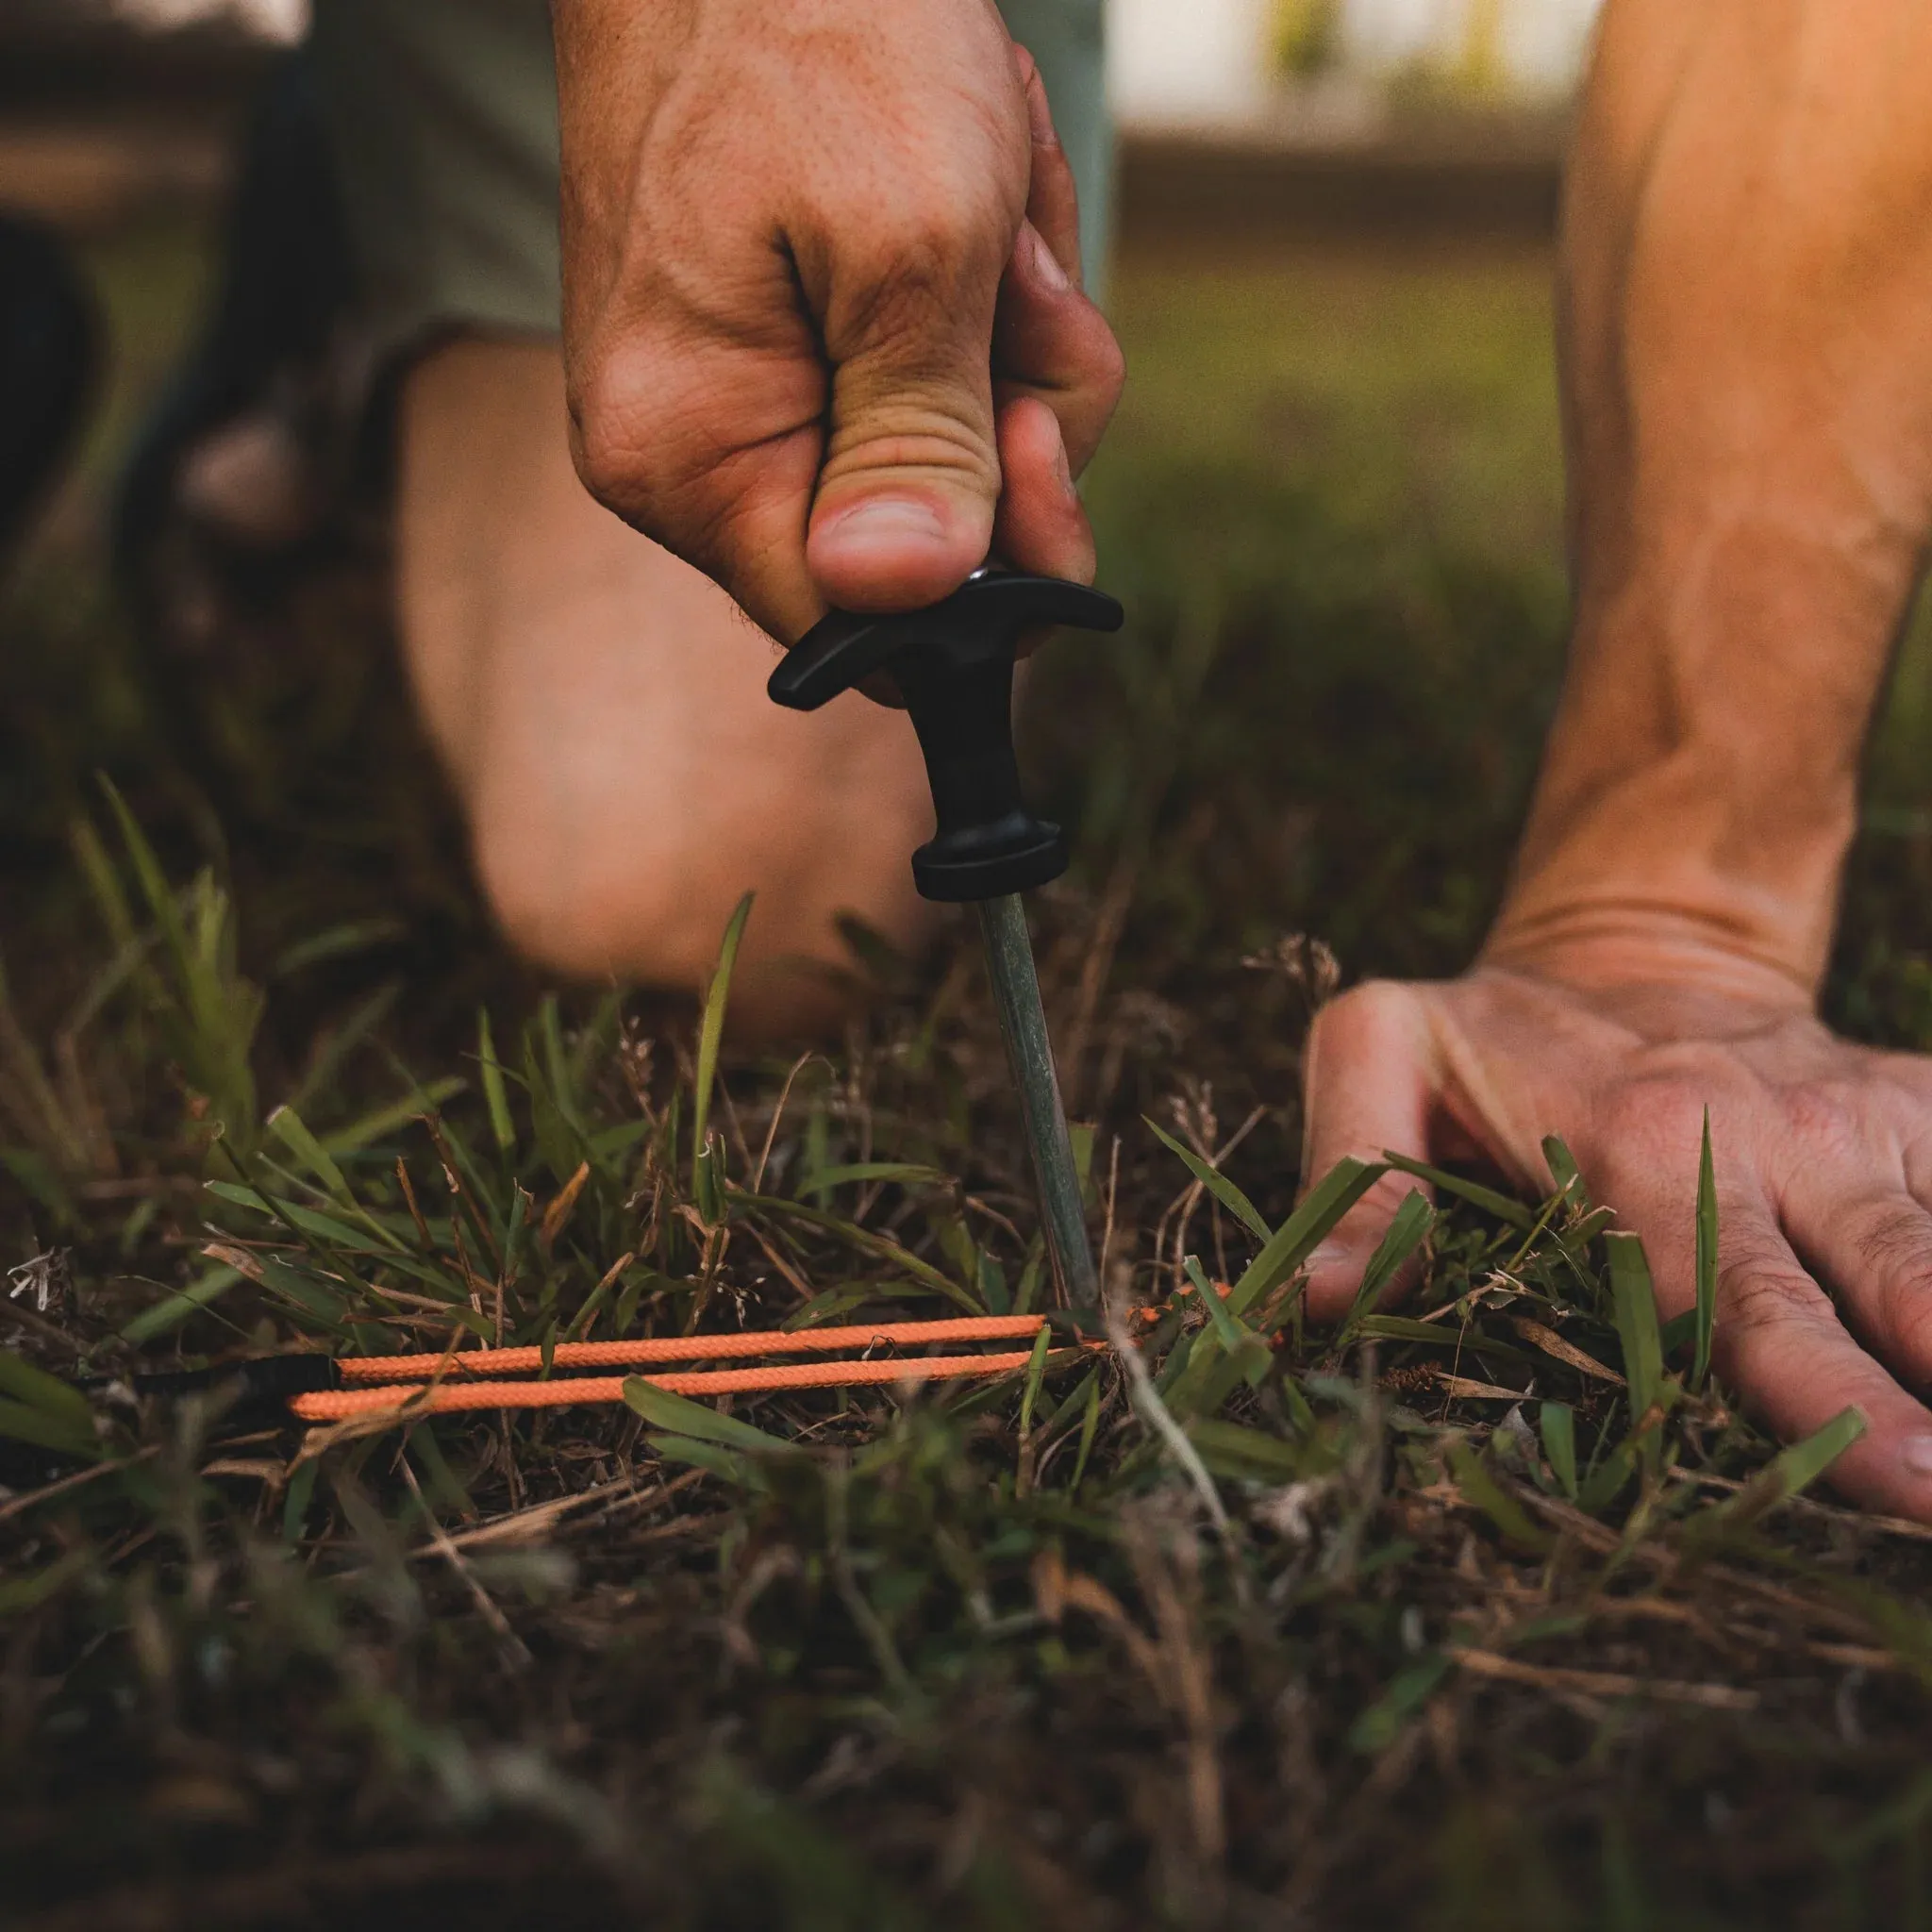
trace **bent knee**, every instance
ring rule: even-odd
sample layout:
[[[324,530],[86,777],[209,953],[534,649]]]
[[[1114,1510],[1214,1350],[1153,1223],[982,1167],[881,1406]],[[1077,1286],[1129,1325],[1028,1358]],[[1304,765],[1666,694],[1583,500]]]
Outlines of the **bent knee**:
[[[853,917],[904,951],[917,945],[926,927],[924,909],[908,889],[874,872],[809,858],[782,843],[745,837],[745,827],[694,816],[676,825],[658,821],[645,837],[604,841],[600,852],[526,812],[492,810],[486,805],[474,822],[475,856],[479,881],[506,941],[533,965],[575,979],[618,982],[672,991],[701,991],[715,966],[723,935],[741,899],[751,893],[754,902],[739,950],[730,1009],[734,1033],[763,1038],[819,1032],[841,1019],[864,996],[864,975],[841,929]]]

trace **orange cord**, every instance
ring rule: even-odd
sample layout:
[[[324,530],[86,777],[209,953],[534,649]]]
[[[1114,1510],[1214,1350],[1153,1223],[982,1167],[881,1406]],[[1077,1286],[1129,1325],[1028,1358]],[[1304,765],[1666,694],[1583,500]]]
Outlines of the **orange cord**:
[[[422,1414],[515,1407],[542,1407],[623,1401],[626,1376],[568,1378],[554,1381],[406,1385],[311,1392],[290,1398],[291,1413],[308,1423],[331,1422],[393,1411],[402,1420]],[[1031,1360],[1031,1350],[1001,1354],[811,1362],[639,1377],[669,1392],[694,1396],[955,1378],[1003,1374],[1024,1368]]]
[[[634,1363],[693,1361],[749,1356],[823,1353],[874,1344],[1008,1340],[1036,1335],[1047,1320],[1041,1314],[914,1321],[780,1331],[744,1331],[595,1342],[558,1343],[551,1352],[550,1365],[556,1369],[620,1366]],[[499,1375],[543,1371],[545,1352],[538,1345],[338,1359],[340,1376],[358,1381],[431,1380],[446,1375]]]
[[[381,1387],[310,1391],[288,1399],[293,1416],[313,1424],[385,1415],[404,1422],[424,1414],[621,1402],[628,1376],[568,1376],[555,1380],[472,1381],[544,1368],[544,1349],[531,1346],[340,1358],[335,1367],[344,1379],[391,1378]],[[777,1354],[802,1354],[880,1344],[1037,1338],[1049,1318],[1029,1314],[954,1318],[788,1331],[754,1331],[554,1345],[549,1366],[565,1369]],[[844,1359],[650,1375],[640,1378],[669,1392],[697,1396],[996,1375],[1027,1367],[1032,1350],[999,1354]],[[1080,1338],[1078,1348],[1105,1348],[1098,1339]],[[1141,1308],[1141,1321],[1158,1320],[1159,1308]]]

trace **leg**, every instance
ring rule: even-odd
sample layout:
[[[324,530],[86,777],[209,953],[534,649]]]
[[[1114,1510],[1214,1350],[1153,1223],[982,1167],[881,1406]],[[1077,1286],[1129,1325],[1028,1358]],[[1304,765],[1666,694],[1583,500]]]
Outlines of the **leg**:
[[[821,1022],[839,1008],[824,974],[847,961],[834,921],[845,909],[902,945],[924,929],[907,860],[930,829],[930,803],[907,721],[853,695],[808,718],[780,711],[762,695],[774,647],[706,580],[599,508],[576,482],[567,449],[557,326],[557,101],[543,0],[317,0],[313,43],[361,281],[364,322],[379,349],[406,353],[453,326],[464,332],[418,360],[402,390],[397,546],[401,631],[417,695],[469,815],[482,880],[513,941],[561,972],[690,986],[708,968],[732,904],[749,887],[759,892],[731,1007],[735,1020],[774,1030]],[[1108,136],[1101,90],[1100,0],[1012,0],[1008,20],[1039,59],[1080,186],[1090,282],[1103,263]]]
[[[560,358],[553,343],[460,338],[425,358],[406,382],[399,425],[398,585],[403,642],[419,701],[470,816],[482,882],[511,941],[545,965],[571,974],[687,987],[700,982],[739,894],[758,891],[731,1008],[742,1025],[766,1032],[821,1024],[841,1008],[834,975],[852,962],[834,922],[847,911],[903,947],[924,927],[908,858],[932,825],[924,774],[907,720],[855,694],[805,718],[778,709],[763,694],[775,649],[712,584],[595,505],[576,479],[566,442]]]

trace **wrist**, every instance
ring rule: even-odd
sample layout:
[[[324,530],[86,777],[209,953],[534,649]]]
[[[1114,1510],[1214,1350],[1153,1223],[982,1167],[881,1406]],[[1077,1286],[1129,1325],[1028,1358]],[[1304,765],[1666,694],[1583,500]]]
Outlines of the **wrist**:
[[[1843,862],[1856,826],[1859,716],[1831,703],[1830,681],[1794,666],[1787,683],[1766,649],[1753,675],[1711,677],[1688,704],[1670,679],[1649,679],[1645,671],[1679,654],[1620,648],[1600,626],[1578,645],[1509,888],[1483,954],[1485,961],[1606,983],[1642,974],[1704,981],[1730,992],[1787,1002],[1815,997],[1829,958]],[[1806,655],[1820,650],[1814,628]]]
[[[1632,895],[1621,901],[1598,899],[1522,908],[1512,900],[1500,911],[1476,963],[1591,991],[1650,986],[1687,988],[1774,1009],[1811,1008],[1817,993],[1816,979],[1786,956],[1762,944],[1756,935],[1711,908]]]
[[[1790,815],[1774,828],[1749,823],[1731,799],[1699,785],[1692,774],[1668,770],[1637,774],[1566,825],[1560,838],[1528,842],[1483,951],[1484,962],[1548,973],[1577,983],[1610,984],[1641,977],[1694,981],[1732,994],[1786,1004],[1816,998],[1833,939],[1840,875],[1853,824],[1853,808]]]

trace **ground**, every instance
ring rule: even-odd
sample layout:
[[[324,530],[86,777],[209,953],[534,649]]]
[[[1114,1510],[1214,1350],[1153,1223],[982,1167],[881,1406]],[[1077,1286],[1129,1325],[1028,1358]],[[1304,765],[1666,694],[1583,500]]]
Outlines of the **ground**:
[[[435,1348],[466,1324],[516,1341],[1008,1307],[1038,1291],[1035,1225],[985,991],[962,925],[928,962],[883,962],[889,997],[821,1058],[701,1066],[697,1003],[541,987],[493,946],[385,643],[377,499],[292,568],[176,560],[195,621],[148,639],[106,588],[98,525],[112,461],[190,310],[207,257],[198,219],[150,215],[89,244],[117,344],[115,381],[76,476],[0,592],[0,775],[8,996],[0,1010],[1,1241],[15,1271],[0,1387],[0,1919],[22,1927],[288,1926],[411,1914],[490,1925],[1902,1926],[1929,1921],[1926,1535],[1841,1512],[1815,1479],[1830,1442],[1778,1458],[1698,1373],[1695,1324],[1658,1336],[1642,1265],[1580,1188],[1522,1205],[1459,1177],[1407,1223],[1424,1281],[1400,1307],[1369,1291],[1340,1335],[1302,1326],[1293,1274],[1321,1214],[1294,1208],[1299,1045],[1330,974],[1454,971],[1493,904],[1561,662],[1561,512],[1546,256],[1314,245],[1264,260],[1125,259],[1115,296],[1134,382],[1091,492],[1125,637],[1062,643],[1028,725],[1028,762],[1080,833],[1076,870],[1033,908],[1110,1273],[1129,1305],[1175,1305],[1147,1344],[1151,1391],[1065,1330],[1037,1371],[939,1393],[860,1388],[737,1403],[727,1420],[652,1403],[310,1441],[276,1418],[54,1386],[287,1347]],[[1932,820],[1921,803],[1932,651],[1910,640],[1880,739],[1828,1007],[1859,1036],[1932,1048]],[[1224,1324],[1184,1291],[1186,1257],[1236,1290]]]

